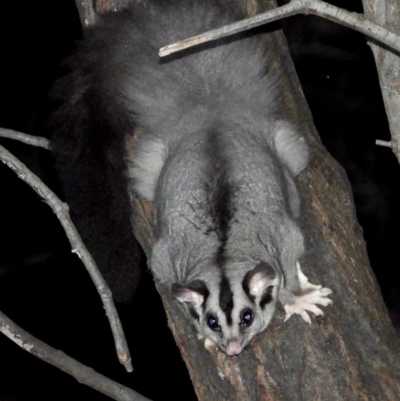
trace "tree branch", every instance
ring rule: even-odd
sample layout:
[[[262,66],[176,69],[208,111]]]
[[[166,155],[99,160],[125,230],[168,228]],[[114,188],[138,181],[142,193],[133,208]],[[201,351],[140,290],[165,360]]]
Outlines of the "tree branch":
[[[400,72],[400,58],[398,53],[391,52],[384,48],[370,42],[371,49],[375,59],[383,99],[391,135],[390,147],[400,163],[400,82],[399,78]],[[375,20],[380,24],[386,26],[390,29],[397,32],[399,31],[400,8],[400,0],[363,0],[363,4],[365,13],[370,20]]]
[[[133,371],[130,354],[119,317],[113,301],[111,292],[108,287],[104,279],[101,275],[93,259],[81,239],[75,227],[70,218],[67,204],[63,203],[44,183],[21,162],[6,149],[0,145],[0,159],[9,167],[24,181],[29,185],[46,201],[58,218],[66,233],[72,247],[72,252],[76,253],[82,261],[91,277],[101,298],[106,311],[114,338],[118,359],[125,367],[128,372]]]
[[[96,14],[93,3],[92,1],[82,0],[75,0],[75,3],[77,8],[81,23],[82,27],[86,27],[94,25],[97,19]]]
[[[26,332],[12,321],[0,311],[0,331],[20,347],[44,361],[51,364],[75,378],[78,382],[86,385],[118,401],[152,401],[131,389],[124,386],[104,376],[90,368],[78,362],[61,351],[55,349]]]
[[[19,132],[14,130],[2,128],[0,128],[0,137],[2,137],[17,140],[23,143],[30,145],[44,148],[49,150],[50,148],[49,140],[45,138],[41,137],[38,137]]]
[[[356,30],[400,52],[400,37],[394,33],[368,19],[363,15],[347,11],[329,4],[320,0],[293,0],[288,4],[268,11],[247,19],[216,29],[201,34],[163,47],[159,51],[159,56],[164,57],[173,53],[204,43],[228,36],[275,21],[298,14],[310,14],[325,18],[332,21]]]
[[[376,140],[375,143],[379,146],[392,148],[393,147],[392,142],[392,141]]]

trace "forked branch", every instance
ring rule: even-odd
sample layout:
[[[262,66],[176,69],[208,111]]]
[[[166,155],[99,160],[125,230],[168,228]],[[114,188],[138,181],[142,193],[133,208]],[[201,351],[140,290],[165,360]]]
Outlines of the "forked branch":
[[[129,373],[133,370],[130,354],[120,320],[112,298],[111,292],[103,277],[101,275],[94,261],[83,242],[73,223],[70,218],[67,204],[63,203],[45,184],[20,161],[8,151],[0,145],[0,160],[13,170],[18,176],[35,190],[48,204],[57,216],[66,233],[72,247],[72,252],[76,253],[82,261],[91,277],[102,300],[108,317],[114,338],[118,358],[121,364],[123,364]],[[0,136],[7,136],[9,138],[17,139],[25,143],[37,146],[42,146],[47,139],[41,138],[37,138],[21,133],[14,131],[1,129]],[[41,143],[40,139],[44,140]]]
[[[23,349],[41,359],[49,363],[72,376],[80,382],[118,401],[152,401],[133,390],[122,385],[104,376],[90,368],[78,362],[61,351],[55,349],[26,332],[12,321],[0,311],[0,331]]]

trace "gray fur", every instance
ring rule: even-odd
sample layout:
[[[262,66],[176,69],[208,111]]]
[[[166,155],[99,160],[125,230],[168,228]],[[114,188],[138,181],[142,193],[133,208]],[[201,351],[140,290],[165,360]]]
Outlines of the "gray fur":
[[[174,294],[180,302],[187,305],[194,323],[200,335],[210,340],[230,355],[239,353],[254,336],[266,328],[273,316],[283,276],[297,290],[296,264],[303,252],[303,237],[294,220],[299,212],[299,198],[293,178],[307,166],[308,149],[291,123],[279,119],[278,77],[264,73],[270,61],[260,36],[244,37],[184,55],[168,62],[158,62],[154,55],[158,47],[224,24],[238,17],[219,1],[179,1],[179,14],[164,12],[156,27],[141,16],[138,31],[152,38],[151,51],[141,49],[133,71],[127,71],[123,85],[126,104],[136,114],[141,128],[140,143],[130,174],[140,195],[154,201],[157,242],[153,250],[151,265],[157,279],[170,286],[177,283],[188,290]],[[265,274],[261,272],[253,278],[254,295],[249,298],[242,287],[245,275],[263,261],[271,264],[276,274],[264,282]],[[202,295],[191,289],[191,284],[199,280],[205,283],[209,294],[204,302]],[[240,314],[248,309],[254,313],[254,320],[248,328],[240,324]],[[218,319],[219,331],[212,330],[206,323],[210,316]],[[267,303],[260,301],[267,296],[272,299]]]
[[[295,294],[301,293],[296,266],[303,253],[303,236],[295,220],[299,213],[299,198],[294,179],[308,164],[308,148],[293,124],[281,118],[279,93],[280,77],[269,73],[271,62],[262,35],[244,34],[193,49],[160,62],[157,55],[160,47],[246,17],[240,0],[159,0],[150,2],[145,7],[133,5],[124,13],[113,15],[93,36],[101,51],[100,56],[91,61],[99,91],[105,99],[111,99],[122,108],[137,129],[132,158],[127,161],[130,187],[141,196],[154,202],[154,224],[157,240],[152,252],[150,264],[156,279],[169,287],[178,301],[187,306],[198,332],[230,355],[238,354],[254,336],[266,328],[274,314],[280,290],[285,301],[294,302]],[[214,329],[209,327],[217,321]]]

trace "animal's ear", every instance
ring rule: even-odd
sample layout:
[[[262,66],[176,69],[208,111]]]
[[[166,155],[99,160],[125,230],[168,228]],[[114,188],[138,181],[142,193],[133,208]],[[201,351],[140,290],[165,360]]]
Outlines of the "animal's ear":
[[[206,300],[209,294],[208,288],[204,282],[200,280],[193,281],[186,286],[176,283],[174,283],[171,288],[173,297],[181,303],[188,303],[192,305],[197,307],[203,304]]]
[[[257,297],[263,295],[268,288],[276,284],[276,280],[277,274],[275,270],[266,262],[261,262],[253,269],[247,272],[244,278],[242,283],[244,291],[250,296]]]

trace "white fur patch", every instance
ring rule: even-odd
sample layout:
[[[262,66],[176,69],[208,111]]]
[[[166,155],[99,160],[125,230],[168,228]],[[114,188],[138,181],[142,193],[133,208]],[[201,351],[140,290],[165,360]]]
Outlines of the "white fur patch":
[[[134,189],[140,197],[144,198],[149,201],[153,201],[155,196],[155,192],[160,174],[162,168],[166,160],[167,154],[164,144],[159,141],[139,141],[137,150],[135,152],[134,160],[131,160],[132,164],[128,169],[128,177],[134,180]]]
[[[201,306],[204,301],[204,297],[202,295],[195,291],[187,288],[183,288],[179,290],[179,294],[174,297],[181,303],[190,303],[197,307]]]
[[[204,341],[204,347],[209,351],[213,350],[216,346],[216,344],[212,341],[210,339],[206,338]]]
[[[256,296],[261,296],[264,292],[268,286],[272,285],[273,281],[273,280],[269,275],[264,272],[257,272],[252,278],[250,281],[249,287],[250,291],[250,294]]]
[[[306,166],[308,162],[308,148],[303,137],[299,136],[299,135],[291,124],[283,121],[277,122],[274,130],[275,136],[275,146],[277,154],[283,163],[287,166],[294,176],[298,175]]]

